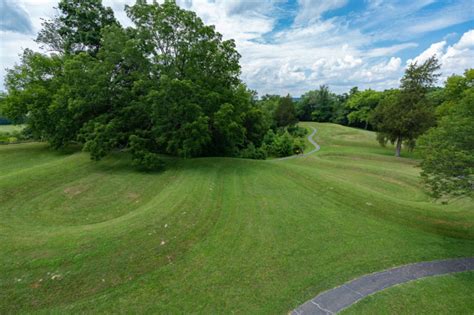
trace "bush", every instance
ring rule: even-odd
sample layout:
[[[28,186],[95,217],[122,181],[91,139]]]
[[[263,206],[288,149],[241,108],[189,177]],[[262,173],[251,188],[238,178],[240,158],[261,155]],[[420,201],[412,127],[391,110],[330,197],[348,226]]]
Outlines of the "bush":
[[[132,165],[135,166],[144,171],[158,171],[163,169],[165,165],[159,154],[149,152],[145,151],[136,151],[138,152],[134,152],[132,160]]]
[[[295,138],[293,144],[293,153],[296,154],[303,154],[304,150],[306,146],[305,142],[303,138]]]
[[[307,133],[306,129],[298,127],[292,127],[291,130],[294,134],[293,136],[288,129],[280,129],[278,133],[276,134],[271,130],[265,135],[264,139],[264,143],[260,149],[265,150],[268,156],[280,157],[284,157],[289,156],[295,154],[302,154],[305,148],[305,142],[302,137]]]
[[[250,143],[245,149],[241,151],[241,153],[240,157],[244,158],[253,159],[265,160],[267,157],[266,145],[261,146],[263,147],[256,148],[253,143]]]
[[[272,151],[276,157],[283,157],[292,155],[294,151],[294,143],[293,138],[286,130],[284,133],[275,137],[272,146]]]
[[[0,132],[0,144],[10,144],[22,142],[28,140],[28,136],[24,135],[22,132],[18,131],[14,131],[10,132]]]
[[[149,141],[136,135],[132,135],[129,139],[130,151],[132,155],[132,165],[144,171],[155,171],[162,170],[165,165],[159,154],[150,151],[150,149],[147,145]]]
[[[291,126],[287,128],[287,131],[294,137],[303,137],[307,135],[308,134],[308,130],[306,128],[300,127],[296,125],[295,126]]]

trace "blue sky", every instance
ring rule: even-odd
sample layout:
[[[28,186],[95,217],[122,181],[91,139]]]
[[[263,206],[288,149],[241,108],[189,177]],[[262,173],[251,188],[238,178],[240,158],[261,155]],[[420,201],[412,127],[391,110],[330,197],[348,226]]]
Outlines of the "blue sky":
[[[216,29],[226,37],[235,39],[241,56],[242,79],[249,87],[258,91],[260,95],[269,93],[282,95],[288,93],[297,96],[322,84],[328,84],[335,92],[344,92],[355,86],[380,90],[397,86],[407,64],[414,61],[422,61],[435,53],[442,63],[442,81],[449,75],[462,72],[467,68],[474,67],[474,0],[445,1],[423,0],[367,0],[363,1],[337,0],[318,1],[310,0],[176,0],[182,7],[196,12],[206,23],[216,25]],[[0,0],[1,19],[0,24],[0,81],[3,82],[6,67],[10,67],[19,60],[18,55],[24,48],[38,49],[33,40],[41,25],[41,18],[53,17],[56,0]],[[124,26],[131,25],[123,11],[124,4],[133,4],[135,0],[104,0],[104,4],[112,7]]]

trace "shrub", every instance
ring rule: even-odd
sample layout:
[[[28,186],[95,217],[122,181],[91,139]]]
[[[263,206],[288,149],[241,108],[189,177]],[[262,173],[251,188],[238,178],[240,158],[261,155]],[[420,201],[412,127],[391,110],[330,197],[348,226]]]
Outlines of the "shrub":
[[[303,138],[295,138],[293,144],[293,153],[296,154],[301,154],[303,153],[306,146],[306,145]]]
[[[286,130],[283,134],[275,136],[272,146],[272,151],[276,156],[281,157],[292,155],[294,151],[294,143],[293,138]]]
[[[132,163],[133,166],[135,166],[144,171],[158,171],[163,169],[165,165],[159,154],[149,152],[145,151],[138,151],[133,154]]]
[[[130,151],[132,155],[132,165],[144,171],[155,171],[162,170],[165,165],[159,154],[150,151],[150,149],[147,145],[149,141],[136,135],[132,135],[129,139]]]
[[[14,131],[10,132],[0,132],[0,144],[11,144],[25,141],[29,139],[28,136],[19,131]]]
[[[250,143],[245,149],[241,151],[241,155],[239,155],[243,158],[256,159],[263,160],[267,158],[267,156],[266,145],[261,146],[263,147],[256,148],[253,143]]]
[[[288,129],[286,130],[294,137],[303,137],[307,135],[308,131],[307,129],[296,125],[286,128]]]

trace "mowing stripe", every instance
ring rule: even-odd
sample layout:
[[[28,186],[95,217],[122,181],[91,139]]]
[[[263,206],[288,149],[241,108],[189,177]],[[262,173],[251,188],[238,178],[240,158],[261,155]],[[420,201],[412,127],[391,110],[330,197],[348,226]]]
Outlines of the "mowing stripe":
[[[313,314],[334,314],[350,306],[356,302],[370,295],[395,285],[426,277],[474,270],[474,257],[469,258],[451,259],[416,263],[402,266],[363,276],[355,279],[340,286],[321,293],[314,298],[301,305],[290,313],[294,315]]]

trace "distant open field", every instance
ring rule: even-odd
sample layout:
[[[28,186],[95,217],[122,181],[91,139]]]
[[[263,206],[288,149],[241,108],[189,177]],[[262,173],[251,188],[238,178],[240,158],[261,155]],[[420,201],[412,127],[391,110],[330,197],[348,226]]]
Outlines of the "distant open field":
[[[316,139],[322,150],[309,156],[281,161],[275,160],[262,161],[226,158],[168,159],[166,171],[155,174],[140,173],[130,168],[127,154],[117,153],[100,162],[91,162],[87,154],[79,152],[53,152],[43,143],[31,143],[0,146],[0,313],[199,313],[284,314],[319,293],[361,275],[408,263],[445,258],[474,256],[474,202],[468,198],[453,200],[446,206],[435,202],[421,189],[417,160],[405,157],[396,159],[391,148],[383,148],[375,141],[375,133],[331,124],[302,123],[302,127],[317,127]],[[454,294],[443,296],[445,304],[456,304],[472,296],[472,288],[463,290],[472,273],[426,279],[390,289],[361,302],[346,311],[364,313],[391,305],[394,296],[401,303],[414,304],[411,293],[421,296],[420,303],[406,310],[422,311],[426,301],[441,299],[435,281]],[[393,307],[388,310],[397,315],[398,308]]]

